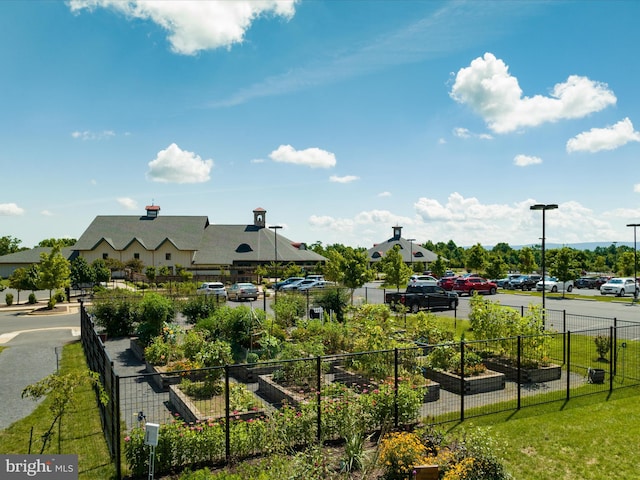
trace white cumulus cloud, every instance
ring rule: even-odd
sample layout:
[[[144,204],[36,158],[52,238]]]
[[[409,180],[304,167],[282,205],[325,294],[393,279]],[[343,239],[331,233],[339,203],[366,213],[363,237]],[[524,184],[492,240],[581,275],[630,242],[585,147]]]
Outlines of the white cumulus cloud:
[[[381,197],[390,197],[392,196],[391,192],[387,191],[383,191],[376,196]]]
[[[336,159],[333,153],[317,148],[310,148],[303,150],[295,150],[291,145],[281,145],[268,156],[275,162],[287,163],[306,166],[313,168],[330,168],[336,166]]]
[[[339,183],[344,183],[344,184],[353,182],[357,180],[359,180],[360,177],[352,175],[340,176],[339,176],[334,175],[330,176],[330,182]]]
[[[541,158],[534,156],[530,156],[522,154],[514,156],[514,165],[521,167],[524,167],[537,164],[541,164],[543,162]]]
[[[469,67],[458,70],[450,95],[457,102],[467,105],[484,119],[490,129],[497,133],[508,133],[522,128],[535,126],[548,122],[554,122],[564,119],[580,118],[615,104],[617,100],[613,92],[604,83],[593,81],[586,77],[575,75],[569,76],[565,82],[556,84],[548,96],[538,95],[531,97],[524,96],[517,78],[511,75],[507,65],[490,53],[485,53],[483,57],[474,58]]]
[[[116,11],[128,17],[152,21],[168,32],[168,39],[173,51],[180,54],[192,55],[204,50],[228,47],[243,41],[245,33],[256,19],[262,16],[271,15],[289,19],[295,14],[295,4],[300,0],[262,0],[258,1],[244,0],[211,0],[207,1],[173,0],[158,1],[154,0],[70,0],[68,4],[72,12],[77,13],[83,10],[93,10],[98,7]]]
[[[640,142],[640,132],[634,130],[633,124],[629,118],[625,118],[614,125],[603,128],[593,128],[587,132],[583,132],[572,138],[566,143],[566,149],[568,153],[583,151],[593,153],[604,150],[613,150],[630,142]]]
[[[213,166],[213,159],[202,160],[200,156],[188,151],[180,149],[174,142],[168,148],[157,153],[157,157],[149,163],[149,170],[146,177],[156,182],[173,183],[202,183],[210,180],[210,172]]]
[[[24,214],[24,209],[20,207],[15,203],[5,203],[0,205],[0,216],[18,216]]]
[[[121,198],[117,198],[117,202],[123,207],[128,210],[136,210],[138,209],[138,205],[136,201],[130,198],[126,197],[119,197]]]

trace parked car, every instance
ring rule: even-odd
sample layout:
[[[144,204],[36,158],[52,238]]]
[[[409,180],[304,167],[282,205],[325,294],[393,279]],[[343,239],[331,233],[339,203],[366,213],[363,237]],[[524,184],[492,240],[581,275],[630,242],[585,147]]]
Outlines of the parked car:
[[[599,276],[596,280],[594,289],[595,288],[599,290],[601,286],[609,281],[612,277],[610,276]]]
[[[563,282],[559,280],[555,277],[545,277],[544,282],[544,290],[549,291],[554,293],[559,292],[572,292],[574,285],[574,281],[570,280]],[[536,285],[536,291],[543,291],[543,282],[541,279]]]
[[[438,285],[444,289],[444,290],[449,291],[453,290],[453,287],[455,282],[459,277],[454,276],[451,276],[447,277],[443,277],[438,281]]]
[[[297,291],[307,291],[311,290],[322,289],[329,286],[334,286],[335,284],[334,282],[330,282],[325,280],[315,280],[310,283],[302,283],[297,286]]]
[[[281,288],[294,282],[298,282],[299,281],[304,280],[304,277],[289,277],[286,279],[281,281],[274,284],[274,289],[276,290],[280,290]]]
[[[472,276],[465,278],[459,277],[455,282],[452,290],[460,295],[465,294],[472,296],[475,292],[493,295],[497,293],[497,285],[494,283],[481,277]]]
[[[634,278],[620,277],[614,277],[600,287],[600,291],[601,295],[611,294],[619,296],[623,296],[627,294],[631,294],[635,295],[639,290],[638,282]]]
[[[509,274],[505,277],[500,279],[496,279],[490,280],[493,282],[500,288],[506,288],[506,283],[520,276],[520,274]]]
[[[575,287],[579,289],[585,288],[586,289],[591,289],[596,288],[596,282],[598,278],[596,277],[579,277],[575,282]]]
[[[236,300],[236,301],[249,299],[253,300],[257,300],[259,293],[257,286],[252,283],[235,283],[229,287],[227,291],[227,296],[229,300]]]
[[[314,284],[317,280],[310,278],[305,278],[298,281],[292,282],[280,288],[280,291],[286,291],[286,292],[299,290],[300,288],[304,289],[307,286]]]
[[[316,274],[311,274],[306,276],[306,279],[308,279],[320,281],[324,281],[324,275]]]
[[[196,293],[199,294],[209,295],[213,295],[221,297],[227,297],[227,293],[224,284],[220,282],[204,282],[197,288]]]
[[[519,289],[523,291],[528,291],[532,290],[536,287],[538,282],[542,279],[542,275],[532,274],[530,275],[520,275],[510,280],[509,282],[505,283],[505,288],[514,290]]]
[[[410,312],[415,313],[422,309],[427,309],[429,310],[437,308],[454,309],[458,306],[458,295],[454,292],[447,291],[440,287],[434,284],[426,284],[411,285],[407,287],[406,292],[389,292],[385,294],[385,303],[389,304],[394,309],[400,306],[408,308]]]
[[[428,284],[437,285],[438,280],[434,277],[430,275],[422,274],[423,275],[418,274],[414,274],[409,278],[408,285]]]

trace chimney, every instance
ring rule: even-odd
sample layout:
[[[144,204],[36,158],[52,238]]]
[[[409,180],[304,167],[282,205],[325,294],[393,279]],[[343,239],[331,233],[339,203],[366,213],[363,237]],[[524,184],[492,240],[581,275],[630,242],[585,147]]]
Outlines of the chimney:
[[[266,224],[266,210],[262,208],[257,208],[253,211],[254,217],[254,226],[264,228]]]
[[[401,236],[402,227],[400,226],[394,226],[393,229],[393,236],[392,240],[400,240]]]

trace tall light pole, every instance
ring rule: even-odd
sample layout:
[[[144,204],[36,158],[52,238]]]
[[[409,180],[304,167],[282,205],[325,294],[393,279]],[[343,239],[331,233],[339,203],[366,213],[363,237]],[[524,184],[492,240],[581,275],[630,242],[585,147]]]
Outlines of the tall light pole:
[[[406,240],[410,242],[410,249],[409,253],[410,257],[410,265],[412,273],[413,273],[413,242],[417,239],[413,238],[411,238]]]
[[[278,277],[279,270],[278,266],[277,239],[277,230],[284,228],[278,224],[274,226],[269,226],[269,228],[274,230],[274,265],[275,269],[274,292],[274,302],[278,303],[277,302],[277,291],[276,285]],[[274,310],[275,313],[278,310]]]
[[[634,282],[637,282],[637,262],[636,231],[636,227],[640,226],[640,224],[636,223],[632,224],[627,224],[627,227],[633,227],[634,231]],[[638,289],[636,284],[636,288],[634,290],[634,304],[638,299]]]
[[[546,282],[545,278],[546,274],[545,269],[545,221],[546,223],[545,214],[546,210],[558,209],[558,204],[536,204],[531,206],[530,205],[530,210],[542,210],[542,243],[541,247],[542,263],[542,297],[543,319],[544,319],[546,315],[545,304]]]

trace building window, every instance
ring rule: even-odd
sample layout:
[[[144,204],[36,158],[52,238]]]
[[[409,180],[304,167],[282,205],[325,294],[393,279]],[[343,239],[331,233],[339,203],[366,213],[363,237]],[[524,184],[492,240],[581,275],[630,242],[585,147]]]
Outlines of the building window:
[[[102,255],[102,259],[105,260],[108,258],[108,253],[103,253]]]
[[[134,253],[134,259],[139,260],[140,258],[140,254],[138,253]]]
[[[165,256],[165,260],[171,260],[171,253],[166,253]]]

